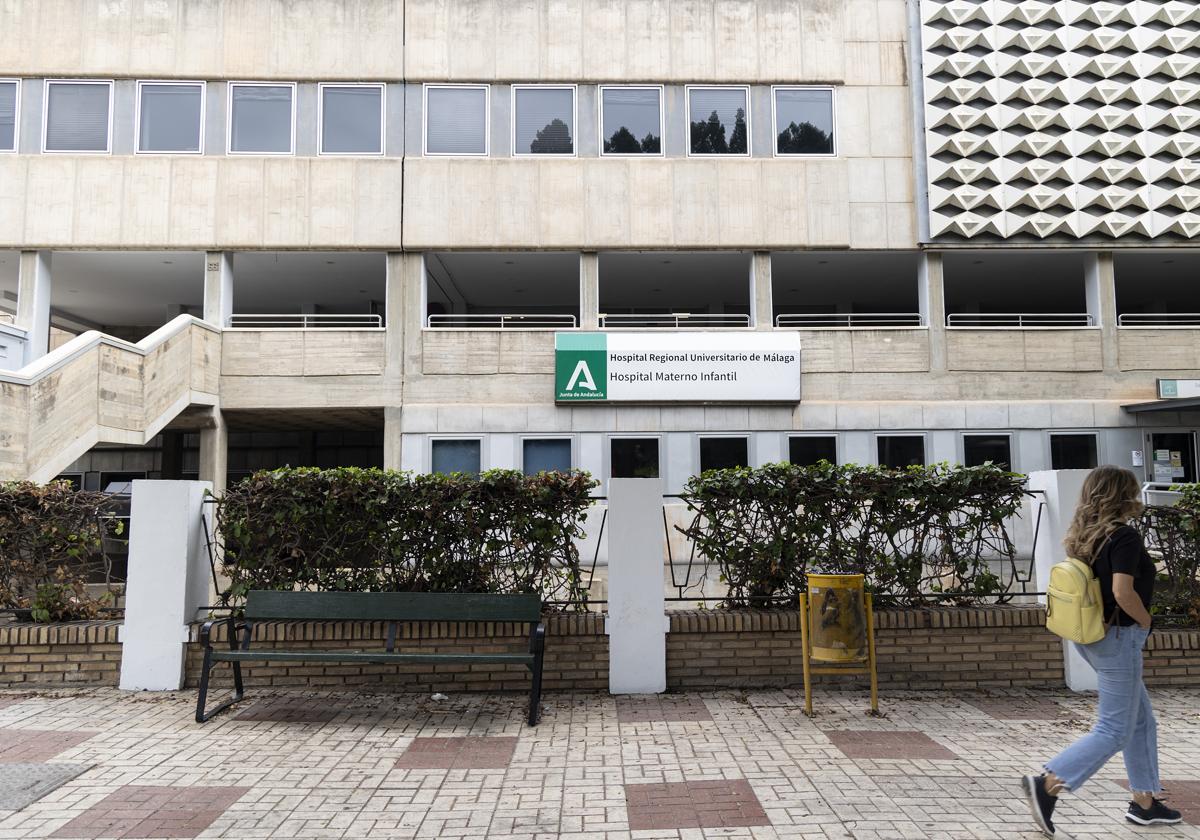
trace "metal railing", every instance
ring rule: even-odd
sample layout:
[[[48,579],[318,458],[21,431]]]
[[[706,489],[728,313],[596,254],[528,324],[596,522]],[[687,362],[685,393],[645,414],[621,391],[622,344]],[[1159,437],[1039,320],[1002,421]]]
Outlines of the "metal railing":
[[[600,315],[599,324],[601,328],[648,328],[681,329],[698,327],[703,328],[750,328],[750,316],[746,314],[711,314],[671,313],[669,314],[626,314]]]
[[[1200,327],[1200,313],[1126,313],[1118,316],[1117,321],[1118,327]]]
[[[239,315],[235,314],[230,316],[229,327],[247,329],[340,329],[381,328],[383,324],[382,316],[375,314],[247,314]]]
[[[947,316],[947,326],[956,327],[1013,328],[1045,327],[1094,327],[1094,320],[1091,314],[1085,313],[952,313]]]
[[[572,314],[433,314],[428,316],[427,323],[429,329],[553,329],[576,328],[578,319]]]
[[[923,326],[922,316],[918,313],[806,313],[802,314],[781,314],[776,317],[776,328],[867,328],[890,327],[918,327]]]
[[[1182,497],[1182,492],[1176,488],[1180,486],[1174,483],[1160,482],[1147,482],[1142,485],[1142,503],[1148,506],[1174,506]]]

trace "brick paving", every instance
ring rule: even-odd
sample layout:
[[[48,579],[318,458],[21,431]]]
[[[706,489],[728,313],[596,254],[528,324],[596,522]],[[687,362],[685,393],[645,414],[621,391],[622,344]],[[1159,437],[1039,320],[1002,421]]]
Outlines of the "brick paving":
[[[345,691],[255,692],[244,705],[201,726],[192,721],[195,692],[155,694],[75,687],[38,693],[0,709],[0,736],[11,740],[29,733],[89,736],[40,762],[92,766],[19,810],[0,811],[0,840],[58,837],[196,837],[206,840],[489,837],[510,840],[696,840],[711,838],[886,840],[1035,840],[1016,780],[1086,730],[1095,711],[1094,696],[1013,691],[1002,695],[885,691],[881,717],[867,716],[865,693],[819,688],[816,719],[806,718],[800,690],[707,691],[650,699],[550,692],[539,727],[525,726],[524,694],[397,695]],[[1063,799],[1055,819],[1073,838],[1200,840],[1194,824],[1145,830],[1125,823],[1124,767],[1117,759],[1080,791]],[[1156,690],[1162,770],[1170,801],[1200,822],[1200,709],[1192,690]],[[236,719],[241,710],[296,709],[306,705],[337,712],[330,721]],[[702,715],[701,706],[712,720],[664,720],[666,710]],[[1040,720],[1031,712],[1059,704],[1064,714]]]
[[[0,764],[43,762],[77,746],[90,739],[95,732],[29,730],[0,728]]]
[[[711,713],[701,698],[689,695],[665,695],[661,696],[637,697],[616,697],[617,716],[620,723],[689,722],[704,722],[713,720]]]
[[[297,698],[281,697],[257,702],[235,714],[235,719],[241,721],[254,721],[284,723],[328,723],[338,716],[339,710],[322,698],[315,701],[310,698]]]

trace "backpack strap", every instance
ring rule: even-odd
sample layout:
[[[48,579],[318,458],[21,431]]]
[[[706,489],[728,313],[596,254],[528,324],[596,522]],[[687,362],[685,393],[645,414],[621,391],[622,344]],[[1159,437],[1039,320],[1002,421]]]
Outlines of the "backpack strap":
[[[1100,547],[1092,558],[1093,574],[1095,573],[1094,568],[1096,562],[1099,558],[1104,549],[1108,547],[1113,537],[1123,526],[1119,526],[1106,536]],[[1103,624],[1106,633],[1116,620],[1121,609],[1119,604],[1114,603],[1114,608],[1110,616],[1104,619]],[[1111,559],[1110,562],[1110,578],[1112,577],[1111,572]]]

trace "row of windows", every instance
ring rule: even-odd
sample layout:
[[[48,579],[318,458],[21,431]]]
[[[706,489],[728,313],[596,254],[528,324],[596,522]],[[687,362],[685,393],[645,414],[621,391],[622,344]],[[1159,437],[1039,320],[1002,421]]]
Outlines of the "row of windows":
[[[619,437],[610,440],[610,475],[614,478],[657,478],[662,473],[658,437]],[[481,467],[481,438],[449,438],[431,440],[431,472],[479,474]],[[1050,433],[1051,469],[1090,469],[1098,466],[1098,436],[1094,433]],[[749,437],[737,435],[700,436],[699,443],[699,471],[750,466]],[[566,471],[572,467],[572,441],[568,438],[528,438],[523,441],[522,468],[527,475],[543,471]],[[876,436],[877,464],[888,467],[900,468],[927,464],[926,439],[923,434],[880,434]],[[963,434],[963,464],[970,467],[991,463],[1010,470],[1012,462],[1012,438],[1008,433]],[[788,437],[788,461],[794,464],[811,465],[823,460],[838,464],[837,435],[806,435]]]
[[[88,80],[46,80],[42,122],[42,151],[54,153],[109,153],[112,145],[113,81]],[[136,153],[203,154],[207,83],[138,81],[135,112]],[[294,154],[296,146],[296,83],[233,82],[227,87],[227,151],[232,154]],[[423,153],[429,155],[487,156],[490,150],[491,90],[489,85],[428,85],[423,86]],[[383,155],[386,87],[382,84],[327,84],[318,85],[319,154],[335,155]],[[512,85],[512,154],[572,156],[578,152],[578,91],[575,85]],[[664,86],[601,86],[599,87],[600,154],[608,156],[663,155]],[[750,89],[746,86],[687,86],[686,90],[687,153],[700,156],[750,156]],[[777,155],[831,155],[835,153],[833,88],[776,86],[772,90],[772,121]],[[0,152],[16,152],[20,89],[19,80],[0,80]]]

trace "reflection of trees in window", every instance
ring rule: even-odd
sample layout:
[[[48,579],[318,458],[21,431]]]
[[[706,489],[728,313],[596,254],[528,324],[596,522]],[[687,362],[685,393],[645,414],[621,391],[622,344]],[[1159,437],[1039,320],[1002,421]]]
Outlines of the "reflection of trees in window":
[[[621,126],[609,139],[604,140],[604,152],[614,154],[660,153],[661,148],[661,139],[652,132],[648,132],[645,138],[639,141],[627,127]]]
[[[573,150],[573,144],[569,128],[563,120],[555,118],[542,129],[537,131],[535,139],[530,142],[530,152],[536,154],[571,154]]]
[[[784,130],[779,133],[777,140],[777,149],[779,154],[831,154],[833,150],[833,143],[832,132],[828,133],[807,121],[798,124],[793,121]]]
[[[733,130],[727,141],[725,127],[715,109],[706,121],[691,121],[691,146],[693,154],[745,154],[748,148],[745,112],[744,108],[737,108]]]

